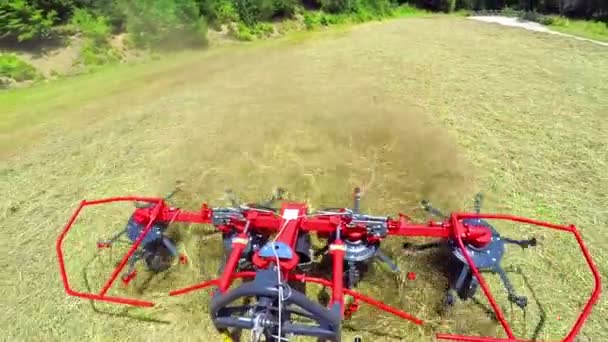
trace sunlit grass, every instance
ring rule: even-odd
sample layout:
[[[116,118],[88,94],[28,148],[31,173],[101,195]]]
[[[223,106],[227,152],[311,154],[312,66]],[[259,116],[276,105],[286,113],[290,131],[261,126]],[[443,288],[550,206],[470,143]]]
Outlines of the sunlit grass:
[[[56,266],[54,240],[79,200],[126,194],[163,195],[179,180],[185,185],[174,201],[186,209],[197,210],[203,200],[219,206],[225,188],[232,188],[246,201],[264,198],[276,185],[288,188],[291,198],[308,202],[312,207],[350,205],[350,191],[357,185],[367,188],[362,210],[378,214],[412,213],[418,219],[426,218],[414,209],[423,197],[448,210],[471,209],[475,192],[486,192],[486,210],[510,213],[579,226],[603,274],[608,272],[605,243],[608,218],[605,208],[607,147],[608,67],[605,49],[590,44],[453,18],[432,18],[371,24],[316,39],[248,45],[211,54],[189,53],[144,65],[117,69],[1,95],[3,128],[0,173],[3,263],[2,309],[8,318],[0,327],[9,340],[165,340],[216,341],[216,336],[207,316],[207,292],[166,299],[166,291],[215,276],[222,248],[210,227],[177,225],[174,229],[191,262],[144,286],[145,271],[130,289],[113,288],[112,292],[156,299],[160,306],[155,309],[132,309],[83,301],[65,296]],[[504,223],[500,231],[514,238],[538,235],[542,246],[524,252],[511,248],[503,266],[521,269],[523,275],[513,274],[514,286],[532,302],[524,324],[522,314],[511,310],[495,277],[490,282],[520,338],[538,337],[555,340],[564,335],[589,292],[591,282],[576,244],[565,236]],[[416,271],[419,279],[412,282],[377,269],[360,290],[415,313],[429,324],[419,328],[365,306],[345,327],[345,339],[361,334],[365,340],[431,341],[433,332],[453,332],[483,335],[500,333],[500,327],[487,316],[484,307],[461,302],[450,317],[441,317],[437,313],[445,280],[439,272],[433,255],[408,256],[399,250],[399,240],[387,242],[385,248],[405,272]],[[113,263],[107,252],[96,258],[95,242],[121,229],[131,208],[114,206],[86,212],[66,244],[71,277],[79,288],[99,288]],[[605,300],[598,305],[582,335],[599,342],[608,332],[603,320],[608,310]]]

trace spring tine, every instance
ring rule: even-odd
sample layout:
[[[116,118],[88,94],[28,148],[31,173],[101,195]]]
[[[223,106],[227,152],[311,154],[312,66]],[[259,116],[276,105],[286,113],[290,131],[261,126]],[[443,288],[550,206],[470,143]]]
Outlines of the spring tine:
[[[232,190],[230,189],[226,189],[225,192],[226,195],[228,200],[230,201],[234,208],[239,206],[236,196]]]
[[[361,191],[359,187],[356,187],[354,190],[353,194],[354,196],[354,205],[353,212],[356,214],[358,214],[360,210]]]
[[[285,195],[286,190],[284,188],[280,187],[278,187],[275,192],[276,193],[275,198],[277,200],[283,200],[283,196]]]
[[[447,216],[437,209],[431,206],[430,202],[426,200],[422,200],[421,203],[422,207],[423,205],[424,210],[430,213],[435,216],[436,216],[446,220]]]
[[[397,265],[386,255],[380,250],[378,250],[376,256],[379,259],[383,262],[390,268],[392,272],[397,273],[399,272],[399,269]]]
[[[479,194],[476,194],[474,202],[474,208],[475,212],[479,214],[481,210],[481,208],[483,201],[483,194],[481,193],[477,193]]]

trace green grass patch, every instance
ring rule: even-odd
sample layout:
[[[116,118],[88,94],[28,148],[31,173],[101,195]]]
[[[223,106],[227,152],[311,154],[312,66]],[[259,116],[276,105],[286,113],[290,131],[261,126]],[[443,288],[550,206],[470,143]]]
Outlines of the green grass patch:
[[[571,34],[590,39],[606,42],[608,42],[608,22],[597,21],[593,20],[576,20],[555,16],[551,16],[545,20],[545,24],[556,31]]]
[[[5,77],[10,78],[18,82],[24,81],[37,80],[42,77],[40,73],[30,64],[22,60],[13,54],[0,54],[0,77]]]
[[[306,29],[309,30],[324,26],[347,25],[357,24],[366,22],[397,18],[420,17],[434,15],[434,13],[427,11],[406,4],[396,7],[387,9],[386,11],[380,12],[375,11],[364,8],[359,9],[351,13],[328,13],[324,11],[305,11],[303,22]]]

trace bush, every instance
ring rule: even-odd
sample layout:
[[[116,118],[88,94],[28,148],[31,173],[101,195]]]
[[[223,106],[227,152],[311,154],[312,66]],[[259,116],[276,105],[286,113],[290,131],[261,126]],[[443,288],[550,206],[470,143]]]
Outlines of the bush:
[[[136,46],[148,48],[166,47],[201,46],[207,43],[206,35],[207,27],[205,19],[201,17],[198,5],[194,0],[121,0],[125,12],[127,30]]]
[[[223,0],[218,2],[217,1],[218,6],[216,10],[216,15],[219,22],[222,23],[235,22],[239,20],[239,15],[235,6],[233,2],[228,0]]]
[[[305,12],[304,15],[303,22],[307,30],[312,30],[317,27],[320,23],[319,20],[319,16],[315,14],[317,13],[311,12]]]
[[[241,41],[253,41],[255,38],[251,30],[251,28],[242,22],[238,22],[238,23],[230,26],[230,32],[229,30],[230,35]]]
[[[41,78],[41,76],[35,68],[31,65],[23,61],[13,54],[0,54],[0,77],[6,77],[14,80],[20,82],[20,81],[37,80]]]
[[[76,9],[72,18],[71,19],[71,23],[78,28],[79,31],[86,37],[99,44],[104,43],[111,32],[111,29],[105,16],[95,16],[90,12],[84,9]]]
[[[236,9],[240,19],[248,26],[252,27],[259,22],[268,20],[274,17],[277,12],[276,8],[275,0],[234,0]]]
[[[383,17],[391,13],[393,7],[393,3],[389,0],[358,0],[356,3],[356,9],[359,11],[364,10],[374,15]]]
[[[274,0],[274,12],[273,16],[289,18],[293,17],[296,12],[297,7],[299,6],[299,2],[296,0]]]
[[[115,33],[124,29],[125,18],[125,14],[121,5],[120,0],[76,0],[75,5],[79,8],[86,9],[96,16],[101,16],[105,18],[111,32]]]
[[[210,23],[215,24],[225,24],[231,22],[237,22],[239,19],[239,14],[233,0],[199,0],[198,5],[200,10],[200,14],[204,16]]]
[[[331,13],[342,13],[353,12],[355,8],[354,0],[320,0],[321,9],[326,12]]]
[[[56,12],[52,11],[46,13],[26,0],[0,0],[0,38],[11,38],[21,42],[33,39],[39,39],[49,37],[51,28],[57,17]]]
[[[266,38],[271,36],[275,32],[274,28],[271,24],[267,23],[257,23],[252,27],[248,26],[242,22],[238,22],[240,23],[230,26],[230,34],[239,40],[244,41],[252,41],[256,38]]]
[[[95,67],[107,64],[118,62],[120,59],[120,54],[113,47],[106,43],[104,44],[100,44],[90,39],[85,41],[82,47],[80,54],[80,60],[82,64],[88,68]]]

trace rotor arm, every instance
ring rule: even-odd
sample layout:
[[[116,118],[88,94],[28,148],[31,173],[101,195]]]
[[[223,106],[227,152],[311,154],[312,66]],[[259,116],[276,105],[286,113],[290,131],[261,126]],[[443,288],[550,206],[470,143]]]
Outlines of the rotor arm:
[[[509,301],[515,304],[522,309],[526,308],[528,302],[526,297],[517,295],[517,294],[506,273],[503,268],[499,264],[493,269],[499,276],[507,292]]]
[[[158,209],[158,213],[155,217],[155,221],[166,222],[177,222],[192,223],[207,224],[212,223],[212,219],[213,209],[209,208],[206,203],[202,204],[200,211],[185,211],[179,208],[170,207],[163,201],[153,206],[143,207],[136,208],[133,216],[136,222],[142,224],[146,224],[153,217],[153,213]]]
[[[514,244],[519,246],[522,248],[534,247],[537,246],[537,242],[536,238],[528,239],[518,240],[507,238],[503,238],[503,240],[507,243]]]
[[[398,220],[389,219],[388,226],[389,235],[399,236],[416,237],[441,238],[453,238],[457,233],[451,222],[438,222],[430,221],[426,224],[414,224],[409,221],[405,215],[401,214]],[[487,227],[470,225],[464,225],[459,231],[460,237],[467,243],[479,247],[487,245],[490,242],[492,233]]]

